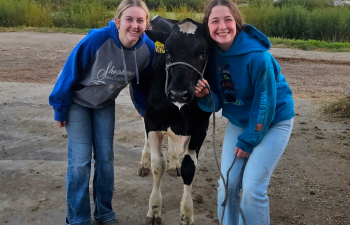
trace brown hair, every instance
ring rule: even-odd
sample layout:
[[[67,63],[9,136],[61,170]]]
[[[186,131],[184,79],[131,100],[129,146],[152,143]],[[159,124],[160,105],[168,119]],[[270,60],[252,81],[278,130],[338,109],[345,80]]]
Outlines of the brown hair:
[[[229,11],[230,11],[236,23],[236,29],[238,34],[243,28],[243,18],[238,8],[238,7],[233,1],[229,0],[210,0],[207,4],[203,19],[203,25],[207,34],[208,35],[209,35],[209,31],[208,24],[209,17],[213,8],[214,7],[220,5],[228,7]]]
[[[144,1],[140,0],[123,0],[119,5],[116,11],[115,16],[116,18],[120,19],[123,11],[130,7],[135,6],[142,8],[146,13],[146,20],[149,20],[149,10]]]

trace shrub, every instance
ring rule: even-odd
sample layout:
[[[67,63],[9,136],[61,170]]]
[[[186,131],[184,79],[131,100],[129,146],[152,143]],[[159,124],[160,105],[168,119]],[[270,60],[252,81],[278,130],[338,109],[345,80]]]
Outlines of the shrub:
[[[4,0],[0,0],[0,26],[8,27],[25,25],[26,26],[51,26],[53,25],[50,8],[41,5],[34,1],[28,0],[16,0],[12,1]]]
[[[171,7],[171,11],[169,12],[164,4],[160,4],[156,11],[152,11],[151,13],[151,17],[158,15],[162,17],[167,18],[178,20],[180,21],[186,18],[191,18],[196,21],[201,22],[202,22],[203,16],[203,14],[199,13],[198,13],[189,7],[185,4],[178,7],[174,6]]]
[[[154,10],[151,14],[151,18],[156,15],[163,17],[167,17],[166,14],[167,10],[166,5],[164,5],[161,1],[161,3],[156,10],[155,12]]]
[[[350,22],[349,8],[345,7],[333,7],[331,8],[317,9],[311,12],[309,18],[309,23],[311,28],[310,31],[309,38],[312,39],[330,41],[339,41],[346,42],[350,40],[350,32],[349,28],[350,28],[349,22]]]
[[[205,5],[205,1],[201,0],[145,0],[146,5],[151,9],[153,10],[157,10],[160,4],[161,6],[162,4],[166,6],[167,11],[169,11],[173,8],[171,7],[179,8],[184,5],[198,12],[203,10]]]
[[[314,8],[314,10],[310,11],[304,7],[299,5],[289,6],[285,5],[281,7],[275,7],[271,5],[261,5],[258,7],[241,7],[241,10],[246,22],[252,24],[268,36],[295,39],[302,39],[306,40],[311,39],[329,41],[346,42],[350,40],[350,7],[332,7]]]
[[[320,8],[329,6],[331,4],[331,0],[279,0],[275,2],[274,1],[274,5],[278,7],[287,6],[287,7],[296,6],[301,6],[309,10],[312,10],[316,8]]]
[[[23,25],[25,21],[24,16],[24,9],[19,1],[0,0],[0,26],[7,27]]]
[[[182,19],[188,18],[197,19],[195,18],[194,18],[195,12],[185,4],[183,5],[178,6],[180,7],[173,6],[171,7],[171,11],[173,14],[173,19],[180,20],[184,20]]]
[[[50,8],[41,5],[35,2],[31,1],[26,1],[25,0],[26,4],[24,4],[24,14],[25,24],[26,26],[37,27],[52,27],[53,25],[53,19],[51,15],[51,11]]]
[[[249,6],[251,7],[255,7],[259,8],[264,6],[268,6],[272,4],[272,0],[249,0],[248,3]]]
[[[106,10],[105,6],[100,2],[91,2],[83,1],[79,3],[72,3],[71,5],[67,6],[61,10],[61,12],[55,14],[54,23],[56,27],[63,27],[84,28],[95,28],[102,27],[107,25],[109,20],[114,17],[113,13],[115,12]]]
[[[334,41],[339,42],[346,42],[350,41],[350,6],[332,7],[328,3],[333,0],[280,0],[274,4],[272,0],[249,0],[247,4],[241,4],[240,8],[244,17],[246,22],[252,24],[268,36],[293,39]],[[7,27],[25,26],[75,28],[94,28],[106,26],[110,19],[114,17],[114,13],[121,0],[0,0],[0,26]],[[159,15],[163,17],[181,20],[188,17],[200,22],[202,21],[203,14],[197,12],[204,10],[204,0],[144,0],[150,9],[156,9],[156,12],[152,11],[150,16]],[[246,3],[246,0],[236,0],[237,3]]]
[[[103,2],[102,0],[103,4],[108,10],[115,11],[122,0],[103,0]]]

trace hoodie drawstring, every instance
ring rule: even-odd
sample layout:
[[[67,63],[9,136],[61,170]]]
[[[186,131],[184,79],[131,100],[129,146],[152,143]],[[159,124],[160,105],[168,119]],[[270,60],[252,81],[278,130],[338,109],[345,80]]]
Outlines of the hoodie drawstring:
[[[137,79],[137,84],[139,84],[139,73],[137,65],[136,50],[136,46],[133,52],[134,52],[135,67],[135,71]]]
[[[127,85],[128,83],[128,77],[126,65],[124,51],[123,47],[121,47],[123,66],[123,72],[125,77],[125,81]],[[137,79],[137,84],[139,84],[139,73],[137,65],[136,50],[137,50],[135,46],[135,49],[133,50],[134,54],[135,66],[135,71]]]
[[[126,68],[126,64],[125,59],[123,47],[121,46],[122,55],[123,67],[123,72],[125,77],[125,81],[127,85],[128,83],[128,77]]]

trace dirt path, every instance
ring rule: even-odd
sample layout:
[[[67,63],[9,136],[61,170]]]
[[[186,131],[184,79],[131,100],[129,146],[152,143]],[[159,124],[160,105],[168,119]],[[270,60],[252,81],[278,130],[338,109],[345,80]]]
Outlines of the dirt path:
[[[66,136],[64,130],[55,128],[52,118],[53,113],[47,99],[55,81],[58,72],[62,67],[70,51],[84,36],[71,34],[53,34],[29,32],[0,33],[0,200],[0,224],[63,224],[65,215]],[[326,104],[344,96],[345,87],[350,84],[350,53],[332,53],[308,52],[286,49],[272,49],[271,53],[277,58],[284,74],[294,93],[296,116],[291,140],[272,177],[269,190],[271,214],[271,224],[343,225],[350,224],[350,120],[333,122],[322,119],[318,110]],[[127,91],[123,91],[117,100],[115,140],[115,173],[116,181],[113,205],[121,225],[138,225],[144,223],[148,206],[148,198],[151,191],[152,177],[141,178],[136,175],[138,163],[140,159],[143,142],[143,125],[129,98]],[[212,225],[217,224],[216,207],[216,192],[218,175],[212,150],[212,130],[210,126],[208,135],[199,155],[199,163],[194,182],[193,192],[196,224]],[[166,173],[163,182],[162,190],[163,198],[163,224],[170,225],[179,224],[179,204],[182,192],[182,182],[180,177],[172,177]],[[226,120],[218,115],[216,131],[216,148],[220,149],[225,128]]]

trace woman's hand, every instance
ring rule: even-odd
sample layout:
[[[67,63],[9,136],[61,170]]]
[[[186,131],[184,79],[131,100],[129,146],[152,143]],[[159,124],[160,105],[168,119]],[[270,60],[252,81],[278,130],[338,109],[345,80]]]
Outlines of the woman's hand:
[[[209,85],[207,81],[208,80],[202,79],[202,80],[198,80],[198,81],[195,87],[195,96],[199,98],[202,98],[206,96],[209,92],[208,88],[206,88],[206,86],[207,84],[209,88]]]
[[[250,155],[250,153],[248,153],[237,147],[236,147],[234,151],[234,154],[236,154],[238,158],[248,158]]]
[[[57,126],[61,128],[66,126],[66,121],[56,121]]]

